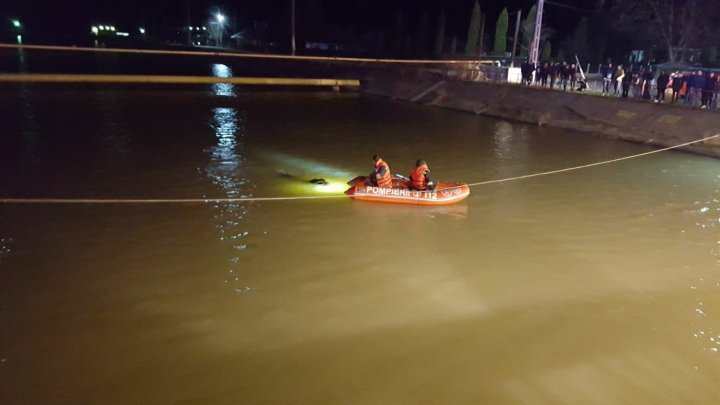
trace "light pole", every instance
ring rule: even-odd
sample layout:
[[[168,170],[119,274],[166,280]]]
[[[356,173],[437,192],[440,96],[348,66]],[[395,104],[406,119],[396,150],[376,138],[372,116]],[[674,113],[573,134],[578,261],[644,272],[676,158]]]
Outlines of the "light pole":
[[[295,30],[295,0],[291,0],[291,50],[293,57],[296,53]]]
[[[521,10],[517,11],[516,25],[514,35],[512,52],[511,63],[511,67],[515,67],[516,52],[518,36],[520,26],[521,14]]]
[[[538,63],[539,55],[539,50],[540,40],[542,25],[542,19],[544,0],[538,0],[538,5],[536,17],[535,27],[533,39],[530,51],[530,61],[536,68]]]
[[[223,38],[224,27],[224,23],[226,19],[224,15],[217,13],[215,17],[215,21],[211,21],[211,27],[214,27],[214,34],[216,41],[216,46],[222,46]]]
[[[187,34],[187,38],[188,46],[192,46],[193,45],[192,40],[192,35],[190,31],[191,19],[190,9],[190,5],[189,0],[186,0],[186,6],[187,22],[187,26],[186,30]]]
[[[11,22],[13,29],[13,30],[16,34],[16,39],[18,44],[22,44],[22,28],[23,28],[21,23],[20,20],[16,19],[12,19]]]

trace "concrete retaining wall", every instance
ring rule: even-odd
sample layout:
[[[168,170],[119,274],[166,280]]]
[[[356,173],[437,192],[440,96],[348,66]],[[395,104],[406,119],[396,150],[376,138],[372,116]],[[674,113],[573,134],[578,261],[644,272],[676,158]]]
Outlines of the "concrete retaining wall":
[[[619,139],[665,147],[700,139],[720,133],[720,113],[668,105],[655,104],[644,101],[602,97],[506,84],[498,84],[449,80],[441,76],[417,73],[410,75],[392,75],[374,76],[363,81],[361,91],[366,94],[381,96],[529,123],[569,129],[598,134]],[[687,151],[714,157],[720,157],[720,140],[716,139],[702,143],[680,148]]]

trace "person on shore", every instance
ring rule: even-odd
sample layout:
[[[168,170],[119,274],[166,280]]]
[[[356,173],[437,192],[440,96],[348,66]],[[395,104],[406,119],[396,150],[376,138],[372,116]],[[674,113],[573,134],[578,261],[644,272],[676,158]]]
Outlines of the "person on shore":
[[[526,61],[521,66],[522,85],[531,85],[532,79],[533,65],[530,63]]]
[[[683,72],[676,72],[673,78],[672,83],[672,89],[673,93],[672,98],[672,103],[677,103],[680,96],[680,92],[682,88],[685,83],[685,78]]]
[[[541,79],[542,65],[541,63],[537,63],[537,64],[534,68],[534,85],[536,86],[540,86],[541,84]]]
[[[715,72],[709,72],[705,78],[704,84],[702,90],[702,94],[701,109],[706,109],[711,107],[712,99],[714,90],[715,80]]]
[[[415,164],[415,165],[410,174],[411,183],[412,189],[422,191],[429,190],[431,191],[435,189],[435,185],[430,176],[430,171],[427,164],[424,160],[418,159]]]
[[[620,84],[625,74],[624,70],[622,65],[618,65],[617,69],[614,73],[612,82],[613,84],[613,91],[614,89],[613,95],[616,97],[620,96]]]
[[[633,77],[632,71],[629,68],[628,70],[624,72],[624,75],[621,81],[622,93],[622,98],[628,98],[628,94],[631,86],[632,85]]]
[[[696,106],[699,102],[701,105],[701,101],[704,85],[705,87],[705,77],[704,73],[700,69],[694,77],[693,86],[693,98],[691,106]]]
[[[652,83],[655,79],[652,69],[648,68],[642,77],[642,87],[643,85],[642,94],[642,98],[646,100],[651,100],[652,98],[651,93],[651,89]]]
[[[559,71],[562,83],[563,91],[567,91],[567,86],[569,82],[570,78],[570,73],[568,64],[564,61],[563,61],[559,67]]]
[[[550,66],[549,66],[548,62],[545,62],[540,69],[539,76],[541,80],[541,84],[542,88],[547,86],[547,81],[549,73]]]
[[[555,85],[555,82],[557,78],[558,70],[558,65],[555,63],[553,61],[550,65],[549,69],[550,83],[550,89],[554,89]]]
[[[665,96],[665,91],[670,81],[670,76],[666,73],[663,69],[657,79],[657,91],[656,98],[655,102],[663,103]]]
[[[585,80],[582,77],[578,79],[577,83],[578,87],[577,87],[576,91],[580,92],[588,90],[587,89],[587,84]]]
[[[633,78],[633,98],[637,99],[641,99],[643,87],[642,86],[643,82],[643,78],[645,74],[645,70],[646,69],[642,68],[641,69]]]
[[[715,77],[713,94],[714,92],[713,101],[713,108],[717,110],[720,105],[720,74],[717,74]]]
[[[569,68],[570,82],[570,87],[571,91],[575,89],[575,87],[577,79],[577,72],[576,74],[577,69],[575,64],[571,64]]]
[[[695,71],[692,71],[689,76],[686,77],[686,87],[685,100],[685,104],[693,107],[696,102],[696,96],[697,74]]]
[[[609,63],[601,69],[601,75],[603,79],[603,85],[602,96],[609,95],[612,78],[614,73],[614,69],[612,63]]]
[[[392,178],[389,166],[380,156],[376,155],[373,158],[374,164],[374,168],[372,172],[369,176],[369,181],[372,186],[387,188],[392,188]]]

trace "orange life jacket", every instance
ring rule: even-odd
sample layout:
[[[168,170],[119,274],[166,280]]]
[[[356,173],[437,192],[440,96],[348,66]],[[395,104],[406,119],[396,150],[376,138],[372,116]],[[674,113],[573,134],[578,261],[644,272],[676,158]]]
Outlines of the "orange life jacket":
[[[375,168],[374,175],[380,172],[381,168],[385,166],[385,173],[382,177],[378,179],[376,177],[378,187],[388,188],[392,188],[392,179],[390,171],[389,165],[380,158],[375,164]]]
[[[412,183],[412,187],[417,190],[425,190],[427,187],[427,181],[425,176],[425,172],[429,170],[427,164],[422,164],[424,165],[414,167],[413,171],[411,172],[410,176]]]

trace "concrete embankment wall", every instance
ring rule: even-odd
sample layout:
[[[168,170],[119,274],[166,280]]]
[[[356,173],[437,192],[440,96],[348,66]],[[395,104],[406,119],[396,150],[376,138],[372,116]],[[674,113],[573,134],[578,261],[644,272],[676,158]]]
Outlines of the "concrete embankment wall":
[[[534,124],[568,129],[598,134],[624,140],[649,144],[660,147],[667,147],[707,137],[720,133],[720,113],[668,105],[655,104],[645,101],[602,97],[506,84],[457,81],[427,74],[387,75],[368,77],[362,84],[362,93],[447,108]],[[720,141],[716,138],[703,143],[688,146],[681,149],[691,152],[720,158]]]

